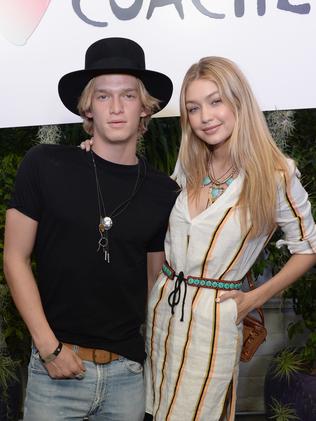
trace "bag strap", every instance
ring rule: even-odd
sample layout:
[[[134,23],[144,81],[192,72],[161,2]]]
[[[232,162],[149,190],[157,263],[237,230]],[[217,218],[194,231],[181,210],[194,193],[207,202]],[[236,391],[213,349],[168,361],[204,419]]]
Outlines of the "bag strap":
[[[251,272],[251,270],[249,270],[246,275],[247,280],[249,285],[249,289],[252,290],[256,288]],[[258,313],[260,317],[262,323],[264,326],[264,315],[263,308],[261,307],[255,309]]]

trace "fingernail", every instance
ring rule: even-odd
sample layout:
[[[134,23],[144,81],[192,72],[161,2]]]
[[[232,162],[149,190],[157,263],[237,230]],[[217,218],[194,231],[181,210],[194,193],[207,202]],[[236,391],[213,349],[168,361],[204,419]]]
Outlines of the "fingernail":
[[[216,298],[215,301],[215,302],[219,303],[220,302],[220,298]]]

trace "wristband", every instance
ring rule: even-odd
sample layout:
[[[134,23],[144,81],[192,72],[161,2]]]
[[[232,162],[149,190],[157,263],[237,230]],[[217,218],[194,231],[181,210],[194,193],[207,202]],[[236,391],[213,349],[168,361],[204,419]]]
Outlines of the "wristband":
[[[39,354],[39,356],[41,360],[44,364],[47,364],[51,362],[56,359],[57,355],[58,356],[62,349],[63,345],[60,341],[57,347],[54,352],[50,354],[44,358]]]

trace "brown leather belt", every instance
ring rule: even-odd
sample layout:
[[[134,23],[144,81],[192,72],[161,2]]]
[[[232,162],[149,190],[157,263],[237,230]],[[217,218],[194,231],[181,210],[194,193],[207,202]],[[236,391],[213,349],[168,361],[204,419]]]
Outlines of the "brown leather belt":
[[[119,359],[120,356],[118,354],[104,350],[91,348],[82,347],[77,345],[67,344],[69,343],[63,343],[65,346],[69,348],[79,356],[82,360],[94,362],[96,364],[107,364],[115,360]]]

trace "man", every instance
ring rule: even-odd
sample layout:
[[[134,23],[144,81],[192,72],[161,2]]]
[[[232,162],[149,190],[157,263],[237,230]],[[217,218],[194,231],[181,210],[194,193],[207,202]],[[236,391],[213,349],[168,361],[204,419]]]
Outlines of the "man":
[[[145,69],[144,53],[140,46],[131,40],[120,38],[101,39],[90,46],[86,53],[85,69],[66,74],[59,82],[59,95],[67,108],[83,117],[85,130],[94,137],[93,150],[87,153],[76,147],[40,145],[29,150],[20,167],[6,220],[4,261],[6,278],[17,306],[31,333],[33,344],[23,420],[33,421],[78,419],[131,421],[142,420],[144,413],[143,376],[144,345],[140,330],[145,317],[147,283],[152,284],[163,262],[163,242],[169,214],[177,193],[177,185],[168,177],[148,167],[146,161],[136,155],[137,140],[145,130],[151,114],[166,105],[172,95],[172,82],[163,74]],[[33,250],[36,258],[36,282],[31,267],[31,255]]]

